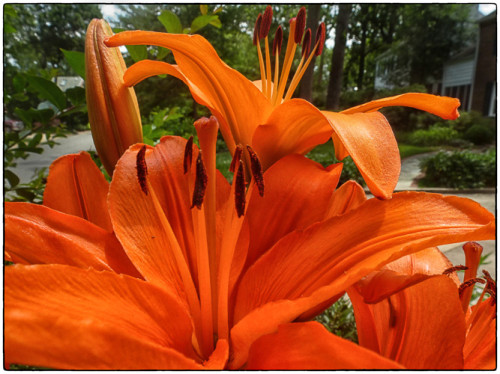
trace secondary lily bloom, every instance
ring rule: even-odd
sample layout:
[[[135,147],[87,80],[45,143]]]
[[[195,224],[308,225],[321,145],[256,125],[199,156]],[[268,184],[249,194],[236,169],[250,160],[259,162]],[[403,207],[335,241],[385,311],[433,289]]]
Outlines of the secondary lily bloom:
[[[470,242],[463,245],[466,256],[466,266],[453,266],[436,247],[402,258],[371,274],[349,290],[354,309],[360,345],[388,358],[398,362],[408,369],[463,370],[493,370],[496,366],[496,283],[485,271],[485,279],[475,277],[482,249],[479,244]],[[471,291],[475,283],[486,283],[479,300],[473,307],[469,307]],[[458,270],[466,270],[462,285],[454,272]],[[491,297],[484,299],[485,293],[489,293]]]
[[[283,36],[281,27],[276,32],[272,48],[269,48],[268,36],[272,17],[272,10],[269,6],[263,16],[259,16],[254,30],[254,43],[257,47],[261,69],[261,81],[252,82],[223,62],[209,42],[199,35],[182,35],[142,31],[128,31],[116,34],[105,41],[108,46],[132,45],[136,44],[161,46],[172,50],[177,66],[159,61],[144,60],[132,65],[125,73],[124,80],[127,85],[133,86],[145,78],[159,74],[170,74],[182,80],[189,88],[194,99],[211,110],[212,114],[219,120],[222,134],[231,153],[235,152],[236,147],[250,145],[259,155],[264,171],[285,155],[293,153],[305,154],[317,145],[326,142],[331,136],[335,147],[336,158],[341,160],[350,154],[373,194],[381,198],[389,198],[398,182],[401,164],[397,143],[388,121],[378,110],[384,107],[398,105],[407,106],[427,111],[446,119],[454,119],[458,117],[457,109],[460,104],[457,99],[417,93],[410,93],[373,101],[338,113],[320,110],[305,100],[291,98],[313,55],[321,53],[325,37],[325,25],[321,24],[312,43],[311,30],[304,31],[305,19],[305,8],[301,9],[296,17],[290,21],[290,31],[281,72],[279,58]],[[297,47],[302,42],[301,60],[296,72],[287,88],[288,79]],[[250,157],[245,150],[243,160],[249,171]],[[270,52],[274,52],[274,63],[271,62]],[[266,53],[260,52],[262,42]],[[270,71],[274,65],[274,76]]]
[[[86,98],[90,125],[95,146],[101,160],[107,171],[111,176],[115,165],[119,158],[131,144],[142,142],[142,128],[140,114],[137,99],[133,89],[124,85],[123,77],[126,67],[122,55],[118,48],[107,48],[103,43],[104,39],[113,34],[108,24],[103,20],[94,19],[88,26],[85,45],[86,81]]]
[[[335,191],[341,168],[340,164],[325,168],[301,155],[289,155],[277,162],[262,174],[258,154],[250,148],[252,181],[245,181],[241,151],[236,151],[233,166],[235,174],[231,186],[215,168],[216,119],[201,119],[196,123],[201,151],[183,138],[165,136],[156,147],[133,145],[119,160],[109,187],[108,208],[114,235],[85,219],[49,208],[20,203],[6,203],[6,251],[26,260],[41,247],[30,244],[35,238],[53,258],[60,254],[59,263],[39,260],[7,267],[5,273],[5,358],[7,363],[19,363],[65,369],[271,369],[400,368],[400,364],[331,334],[317,322],[303,322],[320,312],[365,275],[402,256],[435,245],[472,239],[482,240],[494,237],[495,226],[493,214],[468,199],[415,192],[395,194],[391,200],[366,199],[360,186],[350,182]],[[8,238],[18,231],[25,232],[14,242]]]

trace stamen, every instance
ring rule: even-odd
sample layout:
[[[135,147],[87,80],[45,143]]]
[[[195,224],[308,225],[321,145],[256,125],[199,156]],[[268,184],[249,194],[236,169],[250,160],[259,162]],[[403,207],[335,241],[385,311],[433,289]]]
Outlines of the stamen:
[[[459,290],[459,297],[461,297],[464,291],[471,286],[472,286],[477,283],[479,283],[483,284],[487,282],[483,279],[479,278],[471,278],[460,285]]]
[[[239,166],[237,172],[235,181],[232,183],[235,183],[235,207],[237,212],[238,218],[244,214],[245,208],[245,187],[244,168],[243,163],[240,159]]]
[[[257,155],[252,148],[248,145],[247,146],[247,150],[250,156],[251,166],[251,171],[254,178],[254,180],[258,188],[259,194],[262,197],[264,194],[264,183],[262,167],[259,159]]]
[[[254,27],[253,40],[253,45],[258,45],[259,40],[259,36],[262,20],[262,14],[259,13]]]
[[[305,7],[301,7],[296,17],[296,26],[294,36],[294,40],[296,44],[300,44],[302,40],[303,35],[306,23],[306,11]]]
[[[268,5],[262,17],[262,21],[260,27],[259,33],[259,37],[260,39],[264,39],[269,33],[272,21],[272,17],[273,13],[272,8],[270,5]]]
[[[239,146],[236,146],[232,161],[230,165],[229,171],[233,173],[236,171],[236,165],[240,163],[239,162],[241,158],[242,150],[243,150],[241,145],[237,145]]]
[[[273,47],[272,51],[273,55],[280,55],[282,46],[283,38],[283,31],[281,25],[277,28],[273,41]]]
[[[323,50],[324,45],[326,36],[326,28],[324,22],[322,22],[318,27],[316,34],[315,40],[315,44],[317,47],[315,54],[317,56],[321,55]]]
[[[184,174],[186,174],[189,170],[191,166],[192,162],[193,146],[193,136],[191,136],[188,140],[185,147],[184,158],[183,167],[184,165]]]
[[[196,163],[196,174],[195,185],[193,193],[192,205],[191,208],[195,206],[199,209],[201,209],[201,207],[207,186],[208,181],[208,177],[202,160],[201,152],[200,150]]]
[[[137,154],[136,161],[137,177],[141,188],[145,195],[148,195],[147,178],[148,171],[147,169],[147,165],[145,161],[145,159],[146,145],[143,145]]]
[[[311,43],[312,33],[310,28],[308,28],[305,33],[303,42],[302,47],[302,57],[309,55]]]
[[[467,270],[468,268],[467,266],[461,265],[456,265],[458,266],[451,267],[443,271],[442,275],[448,275],[454,272],[461,270]]]

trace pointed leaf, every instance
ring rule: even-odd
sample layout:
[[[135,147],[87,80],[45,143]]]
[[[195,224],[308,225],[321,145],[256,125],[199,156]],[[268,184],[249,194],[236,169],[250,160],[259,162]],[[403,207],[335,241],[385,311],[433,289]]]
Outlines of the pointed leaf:
[[[36,76],[29,75],[28,77],[29,85],[40,97],[49,101],[53,104],[60,110],[64,109],[66,106],[66,99],[64,94],[58,86],[54,83],[44,78]]]
[[[183,29],[180,21],[176,14],[169,10],[165,10],[158,16],[158,20],[162,23],[165,28],[167,32],[172,33],[179,34],[183,32]]]
[[[85,55],[83,52],[66,50],[61,48],[61,50],[63,53],[66,60],[70,66],[78,75],[84,79],[85,79]]]

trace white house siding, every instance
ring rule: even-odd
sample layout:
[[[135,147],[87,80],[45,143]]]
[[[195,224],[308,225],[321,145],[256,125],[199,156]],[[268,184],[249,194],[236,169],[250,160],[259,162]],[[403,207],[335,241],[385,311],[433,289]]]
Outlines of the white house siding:
[[[474,66],[474,62],[473,57],[471,59],[458,62],[450,64],[444,66],[443,79],[443,86],[457,86],[471,84],[473,79]]]
[[[465,110],[470,110],[472,88],[474,69],[474,59],[472,55],[471,58],[451,63],[444,65],[442,89],[442,95],[444,95],[458,98],[461,102],[461,108]]]

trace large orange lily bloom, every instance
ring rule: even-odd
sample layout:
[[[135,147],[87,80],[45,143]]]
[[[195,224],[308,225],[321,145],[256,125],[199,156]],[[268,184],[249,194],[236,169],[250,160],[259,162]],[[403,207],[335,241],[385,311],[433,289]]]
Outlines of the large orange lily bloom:
[[[336,159],[342,160],[350,154],[373,194],[381,198],[390,198],[399,178],[401,163],[396,140],[387,119],[377,110],[389,106],[408,106],[429,112],[446,119],[456,119],[458,115],[457,109],[460,104],[457,99],[417,93],[410,93],[373,101],[338,113],[327,111],[321,111],[307,101],[291,97],[312,57],[322,50],[324,39],[324,25],[319,26],[315,43],[312,45],[310,29],[304,33],[305,9],[290,21],[290,33],[281,74],[279,70],[279,53],[281,49],[282,32],[277,31],[272,49],[275,54],[275,62],[271,63],[268,36],[272,13],[270,6],[257,22],[254,38],[261,64],[261,81],[252,82],[223,62],[209,42],[200,35],[182,35],[142,31],[128,31],[116,34],[105,41],[108,46],[132,45],[136,44],[160,46],[172,50],[177,66],[158,61],[144,60],[129,67],[124,76],[125,84],[132,86],[152,75],[169,74],[182,80],[189,88],[194,99],[208,108],[220,122],[222,134],[232,155],[238,145],[249,145],[259,154],[264,170],[285,155],[293,153],[305,154],[317,145],[325,142],[331,137],[335,146]],[[285,89],[297,46],[303,42],[301,61],[286,93]],[[265,46],[265,59],[260,51],[261,39]],[[245,151],[244,163],[249,166],[249,156]],[[275,66],[273,77],[271,73],[271,65]]]
[[[461,369],[492,370],[496,367],[496,285],[486,271],[487,282],[475,276],[482,248],[476,243],[469,242],[464,246],[467,256],[467,266],[454,267],[438,249],[434,248],[404,257],[386,266],[381,270],[371,274],[348,290],[354,309],[360,345],[377,353],[398,362],[408,369],[463,370]],[[464,292],[473,290],[470,286],[478,282],[487,283],[479,300],[473,307],[469,307],[470,293]],[[454,271],[463,268],[467,269],[461,286]],[[485,292],[491,293],[491,298],[483,299]]]
[[[402,256],[435,245],[472,239],[482,240],[494,237],[494,216],[469,199],[414,192],[395,194],[391,200],[365,199],[361,187],[350,182],[333,192],[339,178],[340,164],[325,168],[302,156],[291,154],[271,166],[263,175],[259,172],[258,157],[252,150],[252,180],[245,193],[243,162],[235,158],[235,174],[232,186],[215,169],[216,120],[203,119],[196,123],[201,151],[182,138],[165,136],[156,147],[133,145],[120,159],[115,169],[108,196],[108,207],[114,235],[85,219],[46,207],[20,203],[6,203],[6,251],[26,260],[41,247],[30,243],[35,239],[54,258],[60,255],[59,262],[35,260],[36,265],[16,264],[5,269],[5,356],[7,363],[19,363],[66,369],[154,369],[249,368],[399,368],[399,363],[332,335],[316,322],[291,322],[305,320],[319,312],[365,275]],[[8,239],[20,230],[15,242]],[[66,254],[73,250],[77,259]]]

